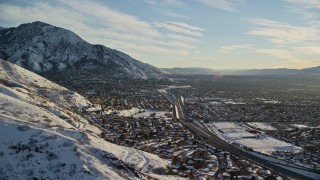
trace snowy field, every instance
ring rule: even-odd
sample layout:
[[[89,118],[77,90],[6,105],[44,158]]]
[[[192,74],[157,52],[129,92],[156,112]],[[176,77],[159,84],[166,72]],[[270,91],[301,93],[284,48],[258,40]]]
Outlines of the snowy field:
[[[218,129],[224,131],[226,129],[242,129],[242,128],[233,123],[227,122],[223,122],[219,123],[214,123],[214,126]]]
[[[165,114],[170,112],[166,111],[157,111],[149,110],[145,110],[145,112],[140,113],[136,114],[132,117],[137,118],[143,117],[141,118],[145,117],[149,117],[154,113],[155,113],[155,117],[163,117],[167,116]]]
[[[125,110],[109,110],[104,113],[109,114],[115,114],[121,117],[129,117],[134,115],[138,113],[140,113],[138,112],[143,110],[141,109],[139,109],[135,107],[133,107],[133,108]]]
[[[249,125],[256,128],[263,130],[271,130],[269,131],[277,130],[277,129],[266,123],[258,122],[249,122],[251,123],[246,123]]]
[[[302,149],[289,143],[275,139],[266,135],[258,135],[258,138],[260,139],[248,138],[244,138],[238,139],[233,142],[249,147],[256,151],[267,154],[270,154],[275,151],[298,151]]]
[[[129,117],[133,116],[135,118],[145,118],[149,117],[153,114],[155,113],[155,117],[166,117],[165,113],[171,113],[168,111],[157,111],[146,109],[139,109],[135,107],[132,108],[127,110],[109,110],[105,113],[107,114],[111,114],[113,113],[121,117]]]
[[[270,154],[275,151],[299,151],[302,149],[289,143],[282,141],[276,139],[264,134],[259,134],[249,133],[245,127],[243,127],[237,124],[229,122],[218,122],[220,123],[215,123],[207,124],[207,126],[210,130],[214,132],[219,136],[228,142],[237,144],[251,148],[255,151],[260,152],[266,154]]]
[[[188,86],[187,85],[183,86],[168,86],[167,88],[159,89],[158,88],[158,92],[162,93],[166,93],[168,90],[172,89],[183,88],[181,89],[185,88],[189,88],[192,86]]]

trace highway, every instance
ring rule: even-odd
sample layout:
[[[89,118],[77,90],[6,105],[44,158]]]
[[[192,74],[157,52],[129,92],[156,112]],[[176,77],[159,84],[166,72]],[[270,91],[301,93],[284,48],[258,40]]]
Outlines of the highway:
[[[181,100],[181,96],[176,96],[176,114],[181,123],[186,127],[192,132],[197,135],[201,137],[210,144],[217,148],[227,151],[235,155],[245,159],[261,166],[268,169],[281,176],[292,179],[314,179],[301,173],[297,173],[296,170],[301,170],[303,169],[295,169],[291,170],[280,166],[272,162],[259,157],[253,155],[233,145],[228,143],[220,138],[215,134],[210,131],[205,127],[198,124],[193,123],[193,121],[188,117],[188,113]],[[307,173],[318,174],[320,180],[320,176],[319,172],[313,172],[304,170]]]

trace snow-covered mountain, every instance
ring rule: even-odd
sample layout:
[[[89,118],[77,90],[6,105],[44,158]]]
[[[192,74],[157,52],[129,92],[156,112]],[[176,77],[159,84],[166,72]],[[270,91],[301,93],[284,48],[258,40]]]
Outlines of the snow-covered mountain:
[[[102,45],[92,45],[82,39],[74,33],[68,30],[41,22],[35,22],[31,23],[23,24],[17,27],[9,28],[0,28],[0,58],[2,59],[9,60],[14,63],[29,70],[40,73],[43,72],[70,69],[94,69],[98,68],[106,71],[110,71],[112,74],[116,73],[126,75],[130,77],[147,79],[154,78],[159,79],[164,77],[163,73],[157,68],[153,66],[134,59],[128,55],[116,50],[108,48]]]
[[[91,105],[89,101],[80,95],[45,79],[40,76],[7,61],[0,60],[0,179],[138,179],[143,175],[159,177],[166,179],[171,177],[169,176],[156,175],[157,169],[165,169],[170,162],[155,155],[131,148],[116,145],[106,141],[100,137],[102,130],[97,126],[87,117],[80,113],[81,108]]]

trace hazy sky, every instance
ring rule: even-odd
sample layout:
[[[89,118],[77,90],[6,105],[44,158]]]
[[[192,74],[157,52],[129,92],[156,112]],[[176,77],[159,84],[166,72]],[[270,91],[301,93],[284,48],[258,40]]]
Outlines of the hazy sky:
[[[98,1],[72,0],[54,0],[50,1],[42,0],[37,1],[31,0],[0,0],[0,25],[4,27],[10,27],[29,22],[41,21],[71,30],[90,43],[99,44],[122,51],[141,61],[160,67],[205,67],[217,69],[279,68],[277,67],[300,68],[320,65],[320,0],[102,0]]]

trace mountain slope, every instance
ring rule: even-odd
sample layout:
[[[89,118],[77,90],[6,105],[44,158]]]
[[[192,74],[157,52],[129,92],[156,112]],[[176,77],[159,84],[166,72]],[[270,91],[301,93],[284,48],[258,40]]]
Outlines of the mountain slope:
[[[320,74],[320,66],[315,67],[307,68],[300,70],[306,73],[309,73]]]
[[[153,174],[155,169],[161,168],[165,169],[169,162],[155,155],[131,148],[119,146],[108,142],[99,137],[101,130],[80,113],[81,108],[92,105],[85,98],[78,94],[70,91],[39,76],[7,61],[0,60],[0,175],[0,179],[30,179],[34,178],[43,179],[138,179],[137,171],[145,173]]]
[[[159,79],[164,77],[161,71],[157,68],[134,59],[127,55],[119,51],[111,49],[101,45],[91,45],[72,32],[68,30],[50,25],[42,22],[32,22],[34,23],[23,24],[17,27],[0,29],[0,58],[2,59],[9,60],[14,63],[29,70],[36,72],[42,72],[73,69],[101,69],[112,74],[123,74],[130,77],[147,79],[150,78],[155,78]]]
[[[283,68],[280,68],[276,69],[253,69],[241,71],[235,72],[235,74],[246,75],[292,75],[301,73],[301,71],[297,69],[289,69]]]

